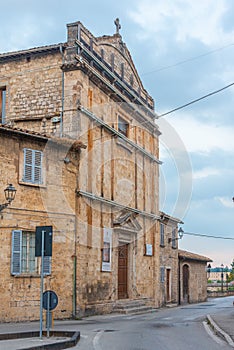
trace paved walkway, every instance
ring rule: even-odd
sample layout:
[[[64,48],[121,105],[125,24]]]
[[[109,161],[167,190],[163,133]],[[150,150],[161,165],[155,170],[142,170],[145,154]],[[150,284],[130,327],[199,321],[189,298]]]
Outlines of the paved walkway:
[[[230,346],[234,347],[234,308],[230,310],[226,310],[225,313],[223,312],[207,315],[207,318],[210,323],[216,334],[223,338]]]
[[[64,349],[73,346],[75,346],[78,341],[80,336],[79,331],[79,323],[76,321],[70,320],[72,321],[55,321],[55,326],[53,330],[50,334],[49,338],[46,337],[46,331],[42,338],[39,337],[39,331],[40,327],[39,322],[10,323],[0,323],[0,350],[4,350],[9,349],[13,350],[22,349],[34,349],[32,350],[41,349],[47,349],[46,345],[49,345],[49,349],[53,350]],[[15,339],[6,339],[7,337],[9,338],[13,337]]]

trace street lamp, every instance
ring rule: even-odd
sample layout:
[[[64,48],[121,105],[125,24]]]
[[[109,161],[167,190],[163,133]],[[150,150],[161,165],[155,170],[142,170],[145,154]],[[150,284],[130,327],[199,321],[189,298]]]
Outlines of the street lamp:
[[[183,236],[184,232],[182,228],[180,227],[178,231],[178,238],[170,238],[168,239],[168,243],[170,243],[170,242],[178,240],[183,238]]]
[[[207,280],[209,280],[210,276],[211,268],[211,264],[209,263],[207,267]]]
[[[4,209],[9,205],[10,205],[13,200],[15,199],[16,191],[15,187],[11,184],[10,183],[4,191],[6,202],[7,203],[0,204],[0,212]]]
[[[228,276],[229,278],[228,273],[228,267],[227,265],[225,269],[226,275],[226,290],[228,290]]]
[[[223,271],[224,266],[222,263],[221,265],[221,292],[223,292],[223,276],[224,278]]]

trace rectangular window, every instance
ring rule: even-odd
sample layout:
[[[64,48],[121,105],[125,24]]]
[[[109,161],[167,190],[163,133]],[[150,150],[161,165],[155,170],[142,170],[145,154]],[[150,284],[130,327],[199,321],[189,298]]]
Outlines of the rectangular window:
[[[164,267],[160,267],[160,282],[163,283],[165,282],[165,268]]]
[[[160,246],[164,246],[165,245],[164,236],[164,224],[160,223]]]
[[[174,228],[172,228],[172,248],[176,248],[177,247],[176,240],[176,229]]]
[[[5,123],[5,119],[6,103],[6,88],[0,88],[0,123],[3,124]]]
[[[118,131],[125,136],[128,137],[129,123],[125,120],[119,116],[118,119]]]
[[[43,183],[42,172],[42,164],[43,154],[42,152],[37,150],[27,149],[25,147],[24,152],[24,164],[23,181],[26,182],[36,184],[41,184]]]
[[[12,233],[12,247],[11,270],[11,275],[30,274],[39,274],[39,258],[35,258],[35,232],[18,230],[14,230]],[[51,257],[45,255],[44,260],[44,274],[48,276],[51,272]]]

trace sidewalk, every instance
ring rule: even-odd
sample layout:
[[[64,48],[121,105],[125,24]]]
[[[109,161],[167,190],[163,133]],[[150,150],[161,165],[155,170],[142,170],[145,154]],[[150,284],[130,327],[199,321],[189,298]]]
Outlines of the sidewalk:
[[[45,349],[56,350],[74,347],[78,342],[80,338],[80,333],[78,329],[79,326],[77,321],[70,320],[72,321],[56,321],[53,330],[50,331],[50,338],[47,338],[46,334],[43,330],[43,335],[42,340],[39,336],[39,322],[9,323],[0,323],[0,350],[4,350],[8,349],[15,350],[21,349],[22,350],[27,349],[27,350],[31,349],[34,350]]]
[[[222,312],[209,315],[207,315],[207,319],[216,334],[224,339],[230,346],[234,347],[234,307],[233,309],[225,311],[225,313]]]

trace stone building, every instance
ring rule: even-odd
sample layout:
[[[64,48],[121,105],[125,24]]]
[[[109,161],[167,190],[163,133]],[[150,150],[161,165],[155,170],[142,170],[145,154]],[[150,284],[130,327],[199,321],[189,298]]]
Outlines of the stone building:
[[[17,191],[14,201],[6,208],[0,212],[1,225],[0,230],[1,256],[1,267],[0,276],[1,282],[0,293],[1,297],[0,314],[0,321],[15,321],[39,319],[40,293],[40,258],[35,258],[35,227],[40,226],[48,226],[53,225],[53,258],[46,256],[44,261],[45,281],[45,289],[56,290],[60,298],[59,304],[56,310],[56,317],[70,317],[72,308],[72,297],[73,271],[76,237],[76,222],[75,209],[76,197],[75,193],[76,185],[76,174],[79,170],[80,156],[80,149],[85,147],[81,142],[62,139],[50,138],[46,135],[1,125],[0,130],[0,140],[1,144],[0,159],[0,204],[5,202],[3,190],[8,183],[14,184]],[[66,155],[70,160],[69,164],[64,160]],[[63,206],[65,200],[69,205]],[[47,201],[48,189],[50,197]]]
[[[160,212],[159,228],[160,238],[159,245],[160,243],[160,259],[159,263],[160,275],[160,281],[159,298],[161,306],[171,304],[177,304],[178,302],[178,259],[178,224],[183,224],[182,221],[167,214],[163,212]]]
[[[37,270],[32,273],[28,265],[16,275],[10,269],[12,261],[10,232],[18,230],[32,234],[39,225],[52,225],[54,230],[51,272],[46,279],[45,289],[51,288],[58,294],[59,304],[55,311],[55,317],[60,318],[113,311],[119,300],[139,300],[154,308],[178,300],[178,267],[177,226],[181,221],[159,212],[159,142],[160,132],[157,125],[153,99],[144,88],[129,51],[119,32],[119,25],[116,19],[116,34],[96,37],[79,22],[67,24],[67,39],[65,43],[0,54],[0,107],[1,141],[6,146],[1,151],[1,186],[3,190],[10,181],[17,189],[17,196],[13,204],[2,212],[1,227],[1,243],[4,247],[4,268],[1,272],[2,290],[5,302],[1,309],[0,319],[5,321],[37,318],[39,275]],[[42,165],[36,166],[36,159],[44,163],[45,183],[31,182],[25,184],[22,165],[30,156],[29,177],[42,172]],[[165,248],[160,241],[160,229],[165,228]],[[30,250],[25,249],[26,260],[30,258]],[[33,256],[34,266],[37,259]],[[5,296],[11,292],[11,298]]]
[[[206,300],[207,296],[207,263],[212,261],[210,258],[179,249],[178,256],[179,254],[179,304],[201,302]]]
[[[64,316],[108,312],[112,310],[118,299],[143,299],[152,306],[158,306],[160,302],[158,296],[159,282],[159,236],[158,181],[159,165],[158,138],[160,133],[155,122],[154,102],[143,86],[128,50],[117,28],[116,33],[111,36],[95,37],[79,22],[67,25],[67,43],[2,54],[0,58],[1,123],[22,130],[30,130],[35,133],[81,141],[87,148],[80,154],[79,171],[70,169],[70,175],[76,177],[76,182],[67,183],[69,191],[76,194],[73,207],[53,185],[61,171],[57,169],[49,175],[51,186],[45,186],[45,191],[40,191],[43,203],[43,211],[49,212],[54,204],[61,213],[69,213],[76,217],[75,223],[73,245],[70,249],[69,260],[72,256],[73,266],[60,265],[62,275],[54,277],[52,269],[51,278],[54,282],[53,288],[57,292],[62,304],[65,297],[60,287],[62,283],[64,290],[70,290],[68,306],[64,307]],[[15,204],[24,208],[31,205],[35,210],[40,200],[26,202],[21,194],[20,174],[17,181],[20,186]],[[29,282],[23,273],[17,277],[21,288]],[[74,163],[65,153],[61,158],[69,168]],[[60,254],[64,261],[68,253],[67,248]],[[50,224],[57,227],[57,220],[50,218]],[[69,282],[63,277],[69,269]],[[55,311],[55,316],[61,317],[60,311]],[[8,280],[15,281],[9,273]],[[19,289],[19,295],[25,295]],[[54,240],[58,239],[55,231]]]

